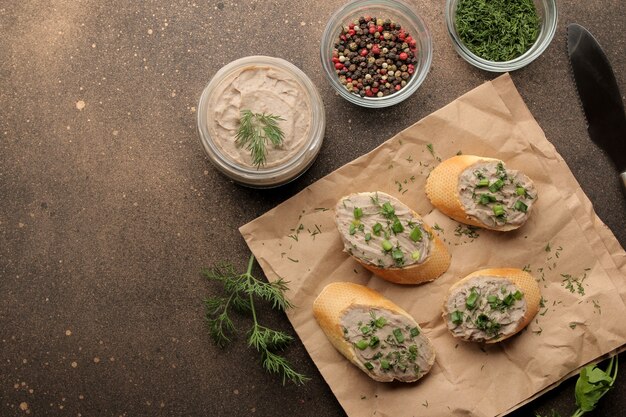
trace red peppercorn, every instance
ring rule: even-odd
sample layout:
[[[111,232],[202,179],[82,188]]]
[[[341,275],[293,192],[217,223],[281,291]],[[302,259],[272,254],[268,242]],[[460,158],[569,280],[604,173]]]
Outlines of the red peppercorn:
[[[370,26],[369,28],[369,32],[370,34],[374,34],[376,32],[376,28],[374,26]]]
[[[340,34],[340,39],[344,41],[348,40],[347,39],[347,38],[343,33],[341,36]]]
[[[366,96],[371,97],[374,95],[374,94],[371,89],[369,89],[365,91]]]
[[[375,87],[374,86],[371,90],[374,94],[378,93],[379,89]]]
[[[333,64],[334,63],[336,63],[340,62],[338,57],[336,56],[335,55],[332,59]]]
[[[377,31],[381,33],[382,33],[384,29],[383,26],[379,25],[378,27],[377,25]]]
[[[417,41],[414,39],[409,39],[411,40],[407,42],[411,48],[415,48],[417,44]]]
[[[349,77],[347,78],[346,79],[347,84],[348,83],[352,83],[352,79]]]
[[[340,62],[336,62],[338,63],[335,63],[335,69],[340,70],[344,68],[344,64]]]
[[[367,15],[365,17],[364,15],[364,20],[367,22],[371,21],[372,17],[371,19],[371,16]]]
[[[356,33],[354,29],[349,29],[348,32],[348,34],[350,37],[355,35],[355,33]]]
[[[409,64],[407,68],[407,72],[410,74],[413,74],[415,69],[413,64]]]
[[[378,45],[374,45],[371,50],[374,55],[379,55],[380,53],[380,49]]]
[[[396,91],[398,91],[402,88],[400,84],[398,84],[394,87]]]
[[[368,52],[369,51],[365,48],[364,48],[360,51],[360,55],[364,57],[367,56]]]
[[[403,61],[407,60],[408,57],[407,53],[403,52],[399,54],[399,59]]]
[[[348,25],[349,29],[354,29],[355,25],[354,23],[351,23]]]

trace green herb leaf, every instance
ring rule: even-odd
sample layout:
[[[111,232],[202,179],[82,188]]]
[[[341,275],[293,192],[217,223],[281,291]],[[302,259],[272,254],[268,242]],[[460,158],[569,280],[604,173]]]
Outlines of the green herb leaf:
[[[284,133],[278,125],[278,121],[284,121],[281,117],[276,115],[261,113],[254,113],[249,110],[242,110],[239,127],[236,134],[235,142],[238,147],[243,147],[251,152],[252,163],[258,168],[266,163],[267,145],[271,144],[275,147],[279,146],[283,143]]]
[[[578,405],[580,411],[585,412],[592,411],[596,406],[599,399],[607,393],[612,387],[615,381],[617,375],[618,365],[618,361],[617,356],[613,356],[610,361],[606,370],[607,371],[603,371],[595,365],[591,365],[584,367],[581,371],[575,387],[576,404]]]
[[[268,372],[281,374],[283,379],[283,385],[287,379],[298,385],[302,384],[309,379],[305,376],[295,371],[286,359],[274,352],[284,349],[294,338],[286,333],[263,326],[259,323],[254,301],[256,297],[271,304],[272,308],[283,311],[292,306],[284,294],[288,290],[287,283],[282,278],[270,283],[259,280],[252,275],[252,269],[255,258],[251,254],[246,272],[238,275],[230,264],[224,264],[202,271],[206,278],[212,281],[220,282],[226,295],[221,297],[211,297],[205,301],[206,318],[211,336],[219,347],[225,347],[230,341],[236,330],[229,315],[231,309],[251,313],[253,323],[248,333],[248,346],[256,349],[261,355],[263,368]]]

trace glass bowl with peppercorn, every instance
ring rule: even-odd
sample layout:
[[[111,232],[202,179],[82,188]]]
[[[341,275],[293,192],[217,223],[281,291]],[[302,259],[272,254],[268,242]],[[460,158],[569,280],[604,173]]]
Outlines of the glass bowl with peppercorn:
[[[555,0],[446,0],[445,18],[449,34],[455,49],[462,58],[476,67],[490,72],[506,72],[519,69],[529,64],[542,54],[553,39],[557,26],[558,14]]]
[[[429,30],[421,18],[407,4],[397,0],[357,0],[344,5],[332,15],[324,31],[321,43],[321,58],[324,71],[332,87],[343,97],[353,103],[364,107],[379,108],[390,106],[401,102],[413,94],[425,79],[432,61],[432,40]]]

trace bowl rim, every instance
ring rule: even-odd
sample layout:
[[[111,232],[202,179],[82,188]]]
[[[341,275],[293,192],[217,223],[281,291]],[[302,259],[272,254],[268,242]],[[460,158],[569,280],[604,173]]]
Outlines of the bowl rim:
[[[424,81],[430,70],[433,58],[433,42],[431,33],[427,24],[414,10],[409,4],[402,0],[353,0],[344,4],[331,15],[324,30],[320,44],[320,56],[324,73],[334,90],[345,99],[356,105],[369,108],[381,108],[390,106],[400,103],[412,95]],[[420,71],[415,72],[406,86],[397,92],[383,97],[362,97],[349,91],[341,84],[335,71],[330,65],[334,41],[338,35],[337,29],[346,24],[347,16],[357,11],[368,7],[387,9],[402,20],[406,21],[419,33],[420,49]]]
[[[295,179],[301,175],[311,166],[320,150],[324,139],[326,123],[325,108],[318,90],[309,77],[298,67],[285,59],[262,55],[251,55],[242,57],[234,60],[221,67],[211,78],[203,90],[200,96],[197,109],[197,125],[200,141],[206,153],[214,166],[224,174],[239,183],[249,186],[261,188],[266,188],[279,186]],[[277,67],[291,74],[307,93],[310,98],[312,121],[309,136],[300,150],[284,163],[269,168],[265,167],[258,168],[237,163],[218,149],[213,142],[208,127],[209,118],[208,113],[208,101],[215,89],[224,78],[232,72],[255,64]]]
[[[546,10],[548,5],[554,12],[551,16],[544,15],[542,31],[546,28],[545,36],[541,42],[536,42],[523,54],[509,61],[495,61],[487,60],[471,52],[460,39],[457,33],[453,16],[453,9],[460,0],[446,0],[445,13],[445,18],[447,30],[449,36],[457,53],[466,61],[476,67],[491,72],[506,72],[519,69],[529,64],[539,57],[548,47],[551,43],[555,35],[558,24],[558,9],[556,0],[538,0],[538,2],[544,5],[543,9]]]

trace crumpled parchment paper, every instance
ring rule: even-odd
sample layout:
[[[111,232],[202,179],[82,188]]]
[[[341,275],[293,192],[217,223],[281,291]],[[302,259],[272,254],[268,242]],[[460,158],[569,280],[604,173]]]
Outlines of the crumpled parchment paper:
[[[559,383],[593,360],[622,349],[626,344],[626,253],[608,229],[595,214],[592,205],[525,105],[507,73],[471,91],[399,133],[369,153],[341,167],[268,212],[239,229],[270,282],[281,277],[290,282],[288,297],[297,307],[286,313],[317,367],[349,416],[490,416],[506,414]],[[373,287],[412,314],[436,347],[436,362],[428,376],[413,384],[375,382],[341,356],[328,341],[312,315],[311,304],[324,285],[336,281],[351,281]],[[333,219],[333,207],[341,197],[350,193],[377,190],[392,194],[421,214],[445,242],[453,258],[449,271],[433,282],[417,286],[398,286],[372,275],[345,253]],[[534,180],[540,195],[528,222],[519,230],[505,233],[464,227],[434,209],[424,194],[425,178],[440,161],[460,153],[500,158],[510,168],[520,170]],[[543,297],[541,310],[525,331],[495,346],[464,342],[451,337],[441,317],[441,306],[447,290],[453,283],[473,271],[488,267],[514,267],[528,269],[539,282]]]

